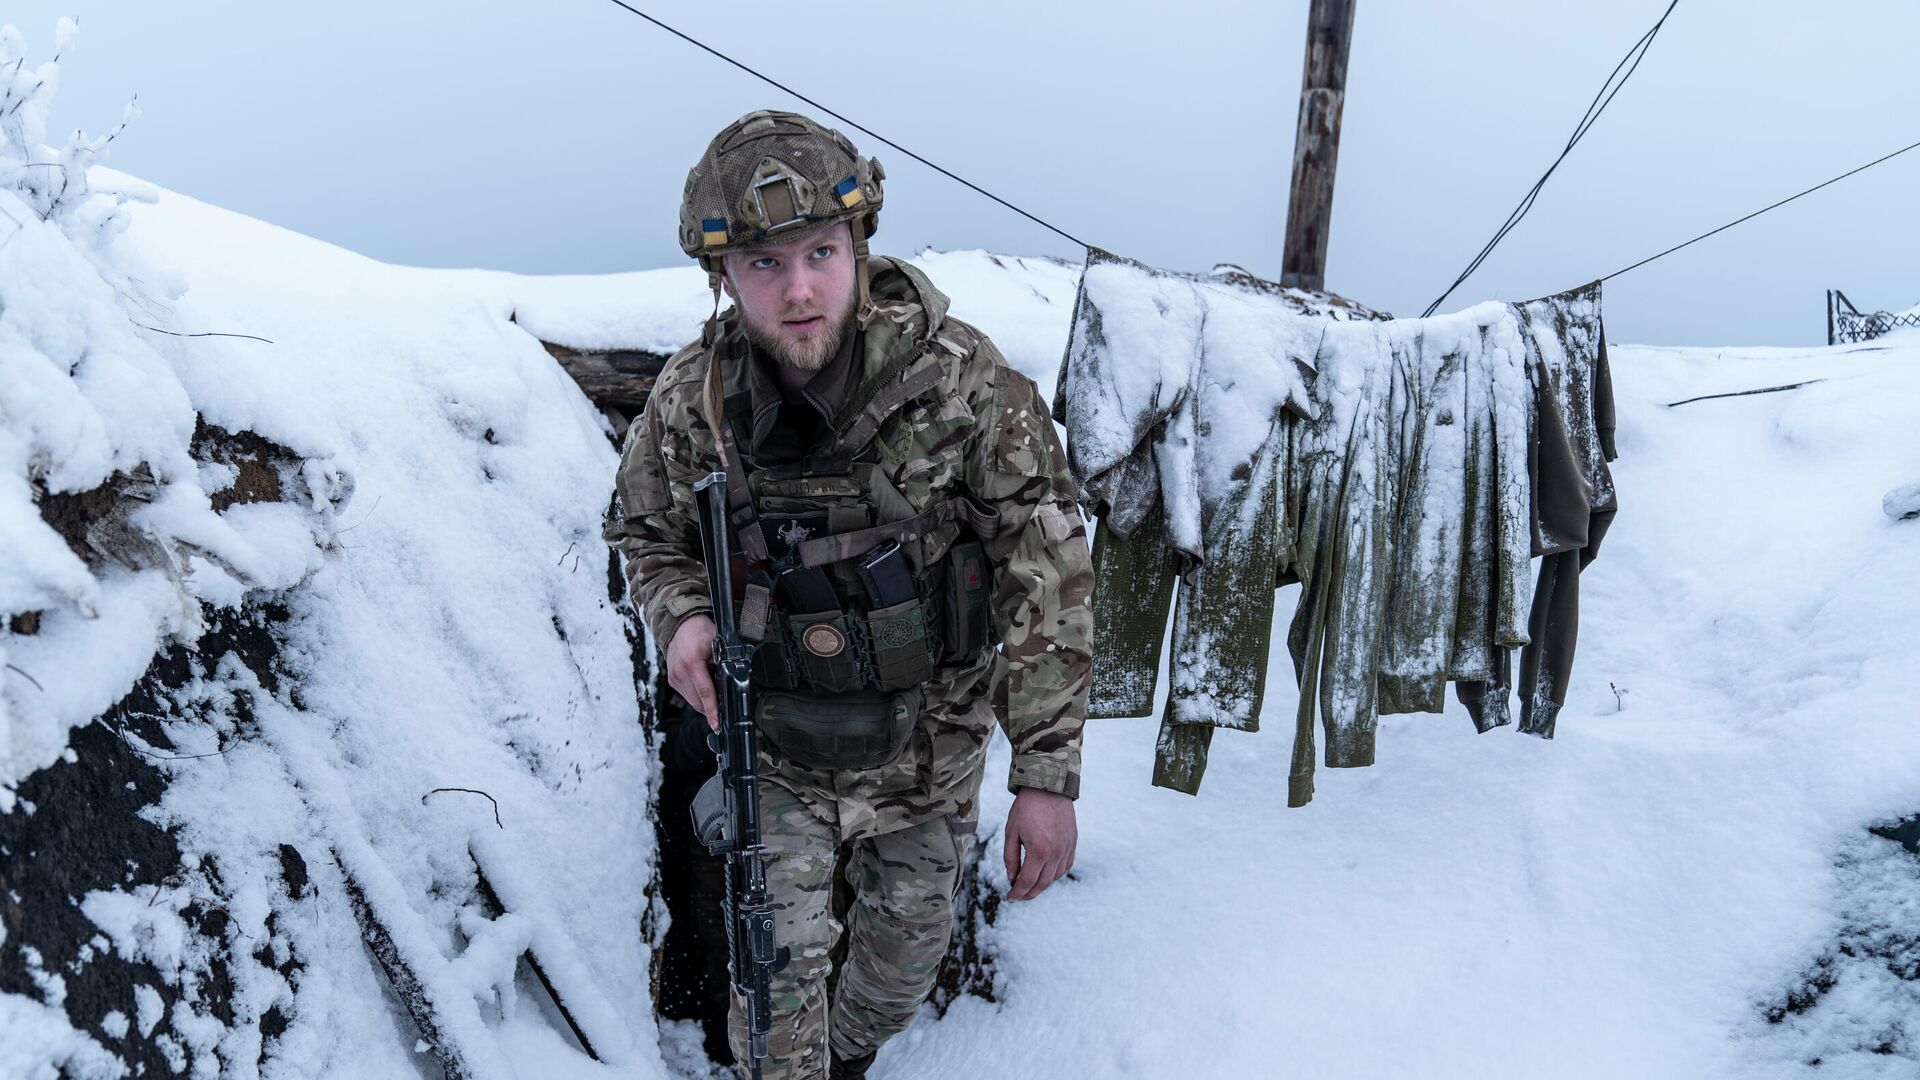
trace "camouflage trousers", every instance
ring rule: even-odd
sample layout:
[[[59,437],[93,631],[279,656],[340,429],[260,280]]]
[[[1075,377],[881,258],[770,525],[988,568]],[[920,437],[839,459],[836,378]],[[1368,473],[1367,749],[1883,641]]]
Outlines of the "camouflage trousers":
[[[776,916],[776,944],[790,950],[789,964],[772,978],[772,1027],[763,1075],[769,1080],[817,1080],[827,1075],[830,1054],[845,1059],[871,1052],[908,1025],[931,991],[951,935],[953,901],[975,824],[941,816],[884,834],[843,841],[833,798],[810,799],[763,775],[760,785],[768,891]],[[729,1014],[729,1040],[738,1061],[745,1061],[743,1000],[734,993]]]

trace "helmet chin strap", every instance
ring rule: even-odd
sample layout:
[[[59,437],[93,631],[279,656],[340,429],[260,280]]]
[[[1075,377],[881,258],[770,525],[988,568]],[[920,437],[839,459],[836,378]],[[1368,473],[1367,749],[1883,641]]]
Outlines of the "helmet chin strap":
[[[853,242],[856,276],[856,320],[858,327],[864,330],[876,313],[870,294],[868,266],[869,251],[865,224],[866,216],[862,215],[849,222]]]
[[[707,269],[709,286],[713,296],[713,309],[703,326],[702,337],[702,345],[711,347],[718,338],[718,322],[722,293],[722,273],[715,267],[714,256],[703,256],[701,262]]]

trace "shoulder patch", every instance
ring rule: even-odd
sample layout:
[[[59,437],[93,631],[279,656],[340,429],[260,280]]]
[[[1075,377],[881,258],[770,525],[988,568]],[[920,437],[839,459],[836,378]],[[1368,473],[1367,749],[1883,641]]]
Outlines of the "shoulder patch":
[[[994,433],[993,465],[999,471],[1026,477],[1045,476],[1051,471],[1054,436],[1051,419],[1040,401],[1037,386],[1032,380],[1001,360],[993,382],[994,407],[991,414],[999,428]]]

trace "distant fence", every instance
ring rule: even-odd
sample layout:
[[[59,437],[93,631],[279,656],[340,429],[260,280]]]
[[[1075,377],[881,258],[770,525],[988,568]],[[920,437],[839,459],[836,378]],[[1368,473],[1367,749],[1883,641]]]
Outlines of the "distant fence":
[[[1903,327],[1920,327],[1920,310],[1898,315],[1882,311],[1862,313],[1838,290],[1827,290],[1827,311],[1828,345],[1872,340]]]

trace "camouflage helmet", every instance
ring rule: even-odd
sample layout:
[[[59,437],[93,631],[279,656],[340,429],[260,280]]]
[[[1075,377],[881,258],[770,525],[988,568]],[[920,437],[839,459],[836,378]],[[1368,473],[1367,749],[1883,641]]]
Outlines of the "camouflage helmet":
[[[861,156],[845,136],[800,114],[762,109],[741,117],[718,133],[687,177],[680,211],[679,238],[682,249],[711,272],[720,270],[718,255],[782,242],[786,237],[845,221],[852,222],[856,249],[864,265],[865,240],[877,228],[877,214],[883,202],[883,171],[875,160]]]

